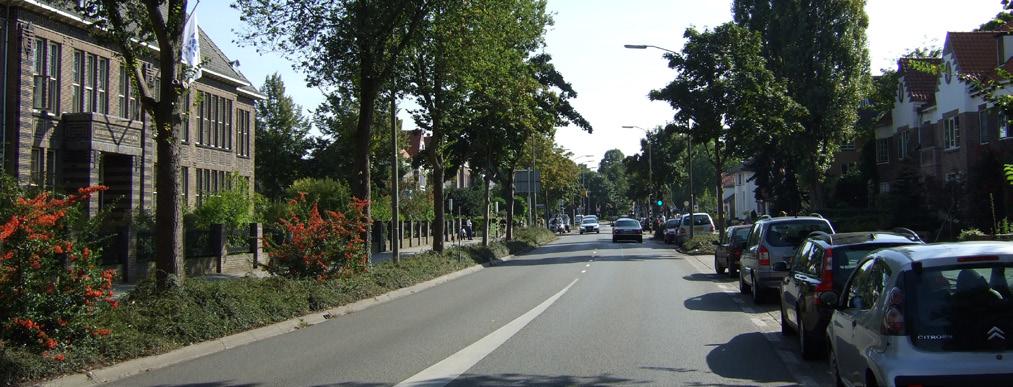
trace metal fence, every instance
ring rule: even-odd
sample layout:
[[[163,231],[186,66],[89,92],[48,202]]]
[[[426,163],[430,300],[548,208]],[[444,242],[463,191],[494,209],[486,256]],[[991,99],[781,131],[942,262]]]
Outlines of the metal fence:
[[[218,256],[218,251],[215,251],[212,241],[210,230],[187,225],[184,230],[184,249],[186,258],[209,257]]]
[[[225,227],[225,233],[226,249],[229,254],[233,254],[250,253],[254,252],[255,248],[256,239],[255,235],[251,235],[251,224],[245,224],[237,227]]]

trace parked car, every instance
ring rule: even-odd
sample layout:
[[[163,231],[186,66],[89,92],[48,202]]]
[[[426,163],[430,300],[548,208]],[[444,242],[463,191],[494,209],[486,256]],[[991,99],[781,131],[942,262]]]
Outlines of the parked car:
[[[715,249],[714,269],[717,274],[724,274],[727,269],[728,276],[734,278],[738,270],[740,257],[751,229],[751,225],[740,225],[738,226],[732,226],[727,228],[723,239],[718,241],[714,241]]]
[[[786,260],[795,254],[796,250],[810,233],[817,231],[833,234],[834,230],[828,220],[818,216],[794,216],[790,217],[762,217],[753,225],[740,259],[739,283],[740,293],[751,294],[754,302],[758,304],[765,301],[766,293],[778,289],[786,272],[773,270],[772,265]]]
[[[600,226],[596,217],[587,216],[582,219],[579,231],[580,234],[589,233],[593,232],[596,233],[600,233]]]
[[[833,292],[822,294],[821,301],[835,307],[827,333],[831,346],[829,354],[832,373],[838,385],[914,386],[918,385],[1013,386],[1013,339],[1013,300],[1009,289],[1013,278],[1013,244],[1005,242],[965,242],[897,247],[880,250],[865,258],[845,284],[839,297]]]
[[[825,334],[833,309],[822,303],[820,298],[823,293],[832,292],[839,294],[844,283],[865,256],[878,249],[924,243],[913,231],[898,228],[895,232],[870,232],[830,234],[815,232],[808,237],[791,260],[786,262],[778,262],[773,265],[774,271],[788,271],[782,282],[779,300],[781,317],[781,333],[786,334],[797,333],[803,359],[814,359],[826,354]]]
[[[693,213],[691,218],[691,214],[685,214],[681,216],[680,225],[676,232],[675,243],[681,246],[689,237],[689,230],[692,226],[694,235],[706,233],[712,233],[716,230],[712,219],[708,213]]]
[[[615,243],[621,240],[632,240],[641,243],[643,242],[643,229],[641,223],[635,219],[627,218],[620,218],[615,221],[612,226],[612,242]]]
[[[677,216],[673,218],[666,221],[663,228],[663,236],[665,244],[670,244],[675,242],[675,237],[678,229],[681,223],[681,216]]]

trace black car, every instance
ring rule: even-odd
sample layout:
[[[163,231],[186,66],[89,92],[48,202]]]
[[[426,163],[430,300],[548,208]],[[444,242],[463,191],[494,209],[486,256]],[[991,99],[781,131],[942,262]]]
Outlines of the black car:
[[[729,278],[736,278],[739,267],[739,261],[747,239],[752,228],[752,225],[738,225],[727,228],[723,239],[719,241],[714,241],[715,247],[715,254],[714,267],[716,274],[723,274],[727,270]]]
[[[803,359],[813,359],[826,353],[826,330],[834,309],[822,303],[820,296],[825,293],[841,294],[841,290],[851,274],[863,258],[875,250],[903,245],[924,244],[916,233],[906,229],[898,229],[893,232],[864,232],[829,234],[822,232],[813,232],[801,245],[789,262],[776,262],[773,270],[789,272],[782,281],[780,296],[781,316],[781,332],[786,335],[797,332]]]
[[[612,240],[614,243],[624,239],[634,241],[641,243],[643,242],[643,230],[640,222],[634,219],[626,218],[621,218],[612,223]]]

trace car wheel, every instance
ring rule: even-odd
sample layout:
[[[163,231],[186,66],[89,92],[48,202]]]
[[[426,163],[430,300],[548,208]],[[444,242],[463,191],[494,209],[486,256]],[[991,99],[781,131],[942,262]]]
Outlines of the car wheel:
[[[794,333],[790,326],[789,326],[787,322],[786,315],[784,307],[783,302],[779,302],[780,306],[780,322],[781,334],[784,336],[789,336]]]
[[[842,380],[840,376],[839,366],[835,352],[831,349],[828,354],[830,359],[830,366],[833,380],[836,387],[844,387],[845,385]]]
[[[810,334],[806,330],[804,324],[804,320],[800,316],[798,319],[798,333],[801,356],[805,360],[812,360],[817,358],[818,356],[815,346]]]
[[[637,240],[639,244],[640,242],[642,245],[643,241],[643,237],[639,237]]]
[[[751,275],[751,279],[752,287],[751,285],[752,295],[752,300],[754,304],[759,305],[764,304],[763,290],[765,290],[758,286],[758,283],[755,276]]]
[[[740,270],[739,279],[739,289],[741,294],[748,294],[751,292],[751,288],[744,282],[744,279],[742,275],[742,272]]]
[[[720,265],[716,256],[715,255],[714,262],[714,267],[716,274],[721,274],[725,273],[725,269],[724,267]]]
[[[729,278],[735,278],[737,274],[738,270],[735,264],[730,264],[727,269],[727,274]]]
[[[612,243],[617,243],[618,241],[614,236],[612,239]]]

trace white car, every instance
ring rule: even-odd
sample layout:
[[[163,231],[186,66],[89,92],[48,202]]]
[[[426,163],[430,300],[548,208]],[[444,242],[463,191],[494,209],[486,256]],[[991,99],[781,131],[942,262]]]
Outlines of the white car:
[[[593,233],[600,234],[600,226],[596,217],[585,217],[581,222],[579,230],[581,234],[595,232]]]

